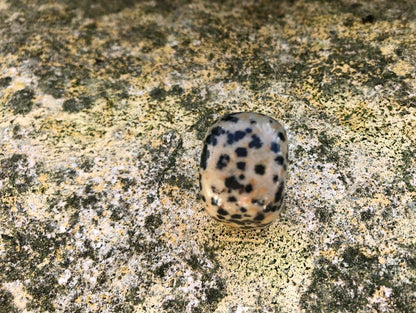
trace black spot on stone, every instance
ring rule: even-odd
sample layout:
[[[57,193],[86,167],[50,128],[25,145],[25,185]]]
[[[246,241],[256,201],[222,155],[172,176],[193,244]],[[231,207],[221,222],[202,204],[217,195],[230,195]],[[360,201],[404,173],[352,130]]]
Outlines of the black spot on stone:
[[[247,209],[243,207],[242,208],[241,206],[240,211],[243,213],[247,212]]]
[[[234,219],[241,219],[242,217],[242,215],[238,214],[235,214],[231,215],[231,218]]]
[[[254,170],[255,168],[255,173],[259,175],[264,175],[265,171],[265,166],[261,164],[256,164]]]
[[[245,179],[245,177],[242,173],[240,176],[239,174],[239,179],[241,180]]]
[[[250,120],[250,124],[254,125],[254,124],[258,123],[256,121],[252,120]]]
[[[212,146],[216,146],[218,141],[217,140],[216,136],[214,136],[211,134],[210,134],[206,137],[205,141],[207,144],[211,144]]]
[[[283,156],[277,156],[275,159],[276,163],[281,166],[283,165],[284,161],[284,160]]]
[[[206,200],[205,196],[202,195],[201,198],[205,203],[206,201]]]
[[[227,177],[225,181],[225,186],[230,189],[241,189],[245,186],[241,184],[236,180],[235,176],[229,176],[231,177]]]
[[[247,134],[252,133],[252,129],[250,128],[246,128],[245,131]]]
[[[285,135],[281,132],[280,131],[278,135],[280,139],[284,142],[286,141],[286,139]]]
[[[258,149],[262,147],[263,144],[260,139],[257,135],[252,135],[252,139],[249,144],[249,147],[252,148]]]
[[[245,222],[244,221],[240,221],[236,219],[231,219],[228,221],[238,225],[245,225]]]
[[[228,202],[235,202],[238,200],[233,196],[229,197],[228,197],[227,201],[228,199]]]
[[[272,142],[271,145],[270,150],[275,153],[278,153],[280,150],[280,145],[276,142]]]
[[[225,133],[225,131],[222,127],[218,126],[214,127],[211,131],[211,134],[215,136],[219,136]]]
[[[215,199],[214,197],[212,198],[211,199],[211,204],[215,206],[218,206],[218,199]]]
[[[25,88],[14,93],[9,102],[8,101],[8,106],[12,109],[14,114],[26,114],[30,112],[31,111],[33,106],[34,92],[33,90],[29,88]]]
[[[260,213],[258,213],[254,219],[254,220],[259,221],[263,220],[265,218],[264,214]]]
[[[163,88],[155,87],[149,93],[150,97],[153,99],[158,100],[156,101],[161,101],[165,100],[167,92]]]
[[[224,216],[229,214],[228,211],[225,210],[221,208],[220,207],[217,211],[217,212],[219,215],[223,215]]]
[[[237,142],[242,139],[243,139],[246,134],[244,131],[237,131],[233,134],[234,133],[228,133],[227,138],[227,144],[234,144],[232,143]]]
[[[279,187],[275,195],[274,203],[275,202],[279,202],[282,198],[283,193],[284,189],[284,184],[282,183],[280,183]]]
[[[257,204],[261,206],[262,205],[264,205],[264,200],[256,199],[252,199],[251,201],[253,204]]]
[[[247,184],[249,185],[246,185],[245,190],[246,193],[248,193],[252,192],[253,188],[251,184]]]
[[[215,186],[211,186],[211,189],[214,194],[220,194],[220,192]]]
[[[235,151],[237,155],[237,157],[246,157],[247,155],[247,149],[242,147],[240,147],[235,150]]]
[[[277,176],[279,175],[274,175],[273,178],[273,182],[276,183],[277,182],[279,177]]]
[[[209,157],[209,153],[208,148],[206,143],[203,148],[203,150],[201,156],[200,167],[205,170],[207,167],[207,161]]]
[[[265,213],[270,212],[276,212],[279,208],[281,206],[276,205],[268,204],[264,210]]]
[[[244,138],[246,134],[244,131],[236,131],[234,135],[234,139],[236,142]]]
[[[237,168],[241,170],[245,170],[246,163],[244,162],[237,162]]]
[[[225,121],[229,121],[235,123],[237,123],[239,119],[238,118],[231,115],[228,115],[224,117],[220,120]]]
[[[230,160],[230,156],[226,154],[221,154],[219,158],[216,167],[217,169],[221,170],[227,166]]]
[[[227,144],[231,145],[232,144],[234,143],[234,135],[232,133],[228,133],[227,136]]]

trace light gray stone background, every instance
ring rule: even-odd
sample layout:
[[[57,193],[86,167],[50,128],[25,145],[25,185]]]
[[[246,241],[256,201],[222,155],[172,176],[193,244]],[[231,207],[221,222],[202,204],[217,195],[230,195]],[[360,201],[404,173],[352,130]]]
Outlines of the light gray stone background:
[[[312,1],[201,1],[179,0],[132,1],[0,0],[0,312],[378,312],[416,312],[416,5],[414,1]],[[211,123],[224,113],[253,110],[279,119],[289,132],[290,163],[285,206],[278,221],[262,231],[239,231],[220,225],[207,216],[198,197],[197,175],[203,135]]]

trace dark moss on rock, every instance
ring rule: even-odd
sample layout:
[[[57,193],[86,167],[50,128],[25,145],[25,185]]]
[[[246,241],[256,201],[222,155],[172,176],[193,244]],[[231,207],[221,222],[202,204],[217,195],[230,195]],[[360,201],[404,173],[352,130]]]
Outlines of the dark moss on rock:
[[[137,1],[135,0],[122,0],[118,1],[112,0],[108,1],[102,0],[89,0],[83,1],[81,0],[71,1],[70,5],[72,9],[81,9],[85,15],[85,17],[93,18],[109,14],[117,13],[125,9],[133,8]]]
[[[14,306],[13,295],[9,292],[3,289],[0,289],[0,313],[17,313],[18,311],[18,309]]]
[[[39,271],[39,275],[35,276],[30,283],[26,288],[28,293],[33,297],[28,304],[28,309],[39,309],[42,311],[50,311],[48,312],[55,311],[54,300],[58,292],[57,284],[58,285],[57,277],[55,277],[54,273],[46,273],[42,271]]]
[[[166,92],[164,88],[154,87],[149,93],[150,97],[158,101],[162,101],[165,100],[167,92]]]
[[[164,278],[167,271],[172,265],[172,262],[166,262],[168,263],[164,263],[157,267],[154,272],[155,275],[160,278]]]
[[[65,92],[65,88],[68,81],[75,78],[77,74],[76,71],[77,70],[70,65],[62,66],[57,66],[53,67],[46,65],[41,65],[43,66],[38,66],[34,69],[34,73],[39,77],[39,86],[42,91],[47,94],[51,95],[56,98],[60,98],[64,96]]]
[[[187,300],[180,298],[176,298],[178,299],[171,299],[165,300],[162,304],[162,308],[166,311],[164,312],[171,313],[183,312],[187,311],[185,310],[188,303],[188,301]]]
[[[193,112],[194,111],[198,111],[202,110],[205,106],[206,102],[207,104],[212,97],[210,89],[206,87],[194,87],[189,90],[185,90],[180,96],[180,103],[185,109]]]
[[[70,113],[76,113],[85,109],[87,109],[91,108],[93,102],[91,98],[87,96],[82,96],[78,98],[73,98],[66,100],[63,104],[63,110]]]
[[[150,214],[152,215],[148,215],[145,219],[145,228],[150,231],[154,231],[155,230],[162,225],[163,222],[161,217],[160,215]]]
[[[61,273],[62,269],[55,258],[56,252],[61,246],[66,244],[67,240],[66,234],[57,234],[50,236],[55,231],[55,227],[52,223],[30,222],[23,228],[19,228],[13,229],[11,233],[6,236],[1,236],[6,248],[0,267],[5,282],[10,282],[19,280],[23,283],[26,290],[30,296],[30,300],[28,304],[28,309],[40,309],[43,311],[50,311],[54,309],[53,302],[58,292],[57,283],[57,278]]]
[[[197,255],[193,254],[188,258],[186,260],[187,264],[194,270],[198,269],[201,265],[201,261],[199,259]]]
[[[388,302],[388,308],[395,312],[411,312],[416,308],[414,305],[416,297],[414,295],[412,286],[415,281],[414,275],[410,275],[407,282],[402,282],[396,272],[395,266],[380,264],[378,256],[368,256],[364,254],[359,246],[349,246],[343,252],[339,263],[335,264],[323,258],[319,259],[312,275],[312,281],[307,290],[301,297],[301,305],[303,309],[309,312],[345,312],[367,310],[370,306],[377,311],[381,309],[378,303],[370,303],[369,301],[376,291],[383,287],[390,288],[393,292]],[[398,255],[402,260],[406,260],[402,255]],[[406,266],[410,266],[409,261]]]
[[[149,52],[154,49],[161,47],[165,45],[167,41],[167,37],[166,32],[162,27],[152,21],[151,23],[136,26],[132,26],[127,32],[123,34],[123,37],[136,44],[143,42],[144,46],[143,45],[144,52]]]
[[[4,77],[0,78],[0,88],[4,88],[8,87],[12,80],[12,78],[7,76],[8,77]]]
[[[14,154],[10,157],[6,158],[0,160],[0,180],[3,180],[3,187],[0,191],[0,195],[3,194],[9,194],[11,195],[16,193],[20,194],[26,192],[32,188],[36,181],[36,173],[37,169],[32,167],[29,162],[27,155],[23,154]]]
[[[323,206],[321,207],[317,207],[315,211],[315,215],[316,215],[320,223],[329,223],[331,220],[334,214],[329,208]]]
[[[176,96],[180,96],[186,91],[183,88],[178,85],[174,85],[174,87],[173,85],[169,91],[168,90],[169,95]]]
[[[130,190],[135,186],[137,186],[137,180],[135,178],[127,177],[121,177],[120,180],[121,185],[124,192],[128,192]]]
[[[11,109],[12,109],[14,114],[26,114],[30,112],[32,110],[35,93],[34,92],[31,88],[27,87],[23,89],[15,92],[9,101],[8,100],[7,106]]]

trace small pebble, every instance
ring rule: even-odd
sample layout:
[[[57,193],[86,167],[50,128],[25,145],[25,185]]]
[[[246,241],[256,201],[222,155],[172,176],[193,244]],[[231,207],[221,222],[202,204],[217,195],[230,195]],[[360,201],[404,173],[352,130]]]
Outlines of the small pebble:
[[[257,228],[267,226],[277,218],[283,201],[285,190],[285,181],[288,162],[288,146],[286,132],[280,123],[266,115],[250,112],[228,114],[214,123],[208,130],[204,142],[200,165],[200,182],[201,198],[205,203],[208,214],[216,220],[230,226],[244,228]]]

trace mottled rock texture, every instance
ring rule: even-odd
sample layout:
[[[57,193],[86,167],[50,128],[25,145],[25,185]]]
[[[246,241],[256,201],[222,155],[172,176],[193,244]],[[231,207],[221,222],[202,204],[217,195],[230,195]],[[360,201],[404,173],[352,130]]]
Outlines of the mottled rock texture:
[[[124,1],[0,0],[0,312],[393,312],[416,312],[416,6],[414,0],[394,1],[312,1],[192,1],[188,0]],[[249,110],[272,116],[284,123],[289,139],[289,163],[285,205],[277,222],[267,229],[249,232],[230,229],[208,218],[198,197],[198,167],[205,130],[222,114]]]

